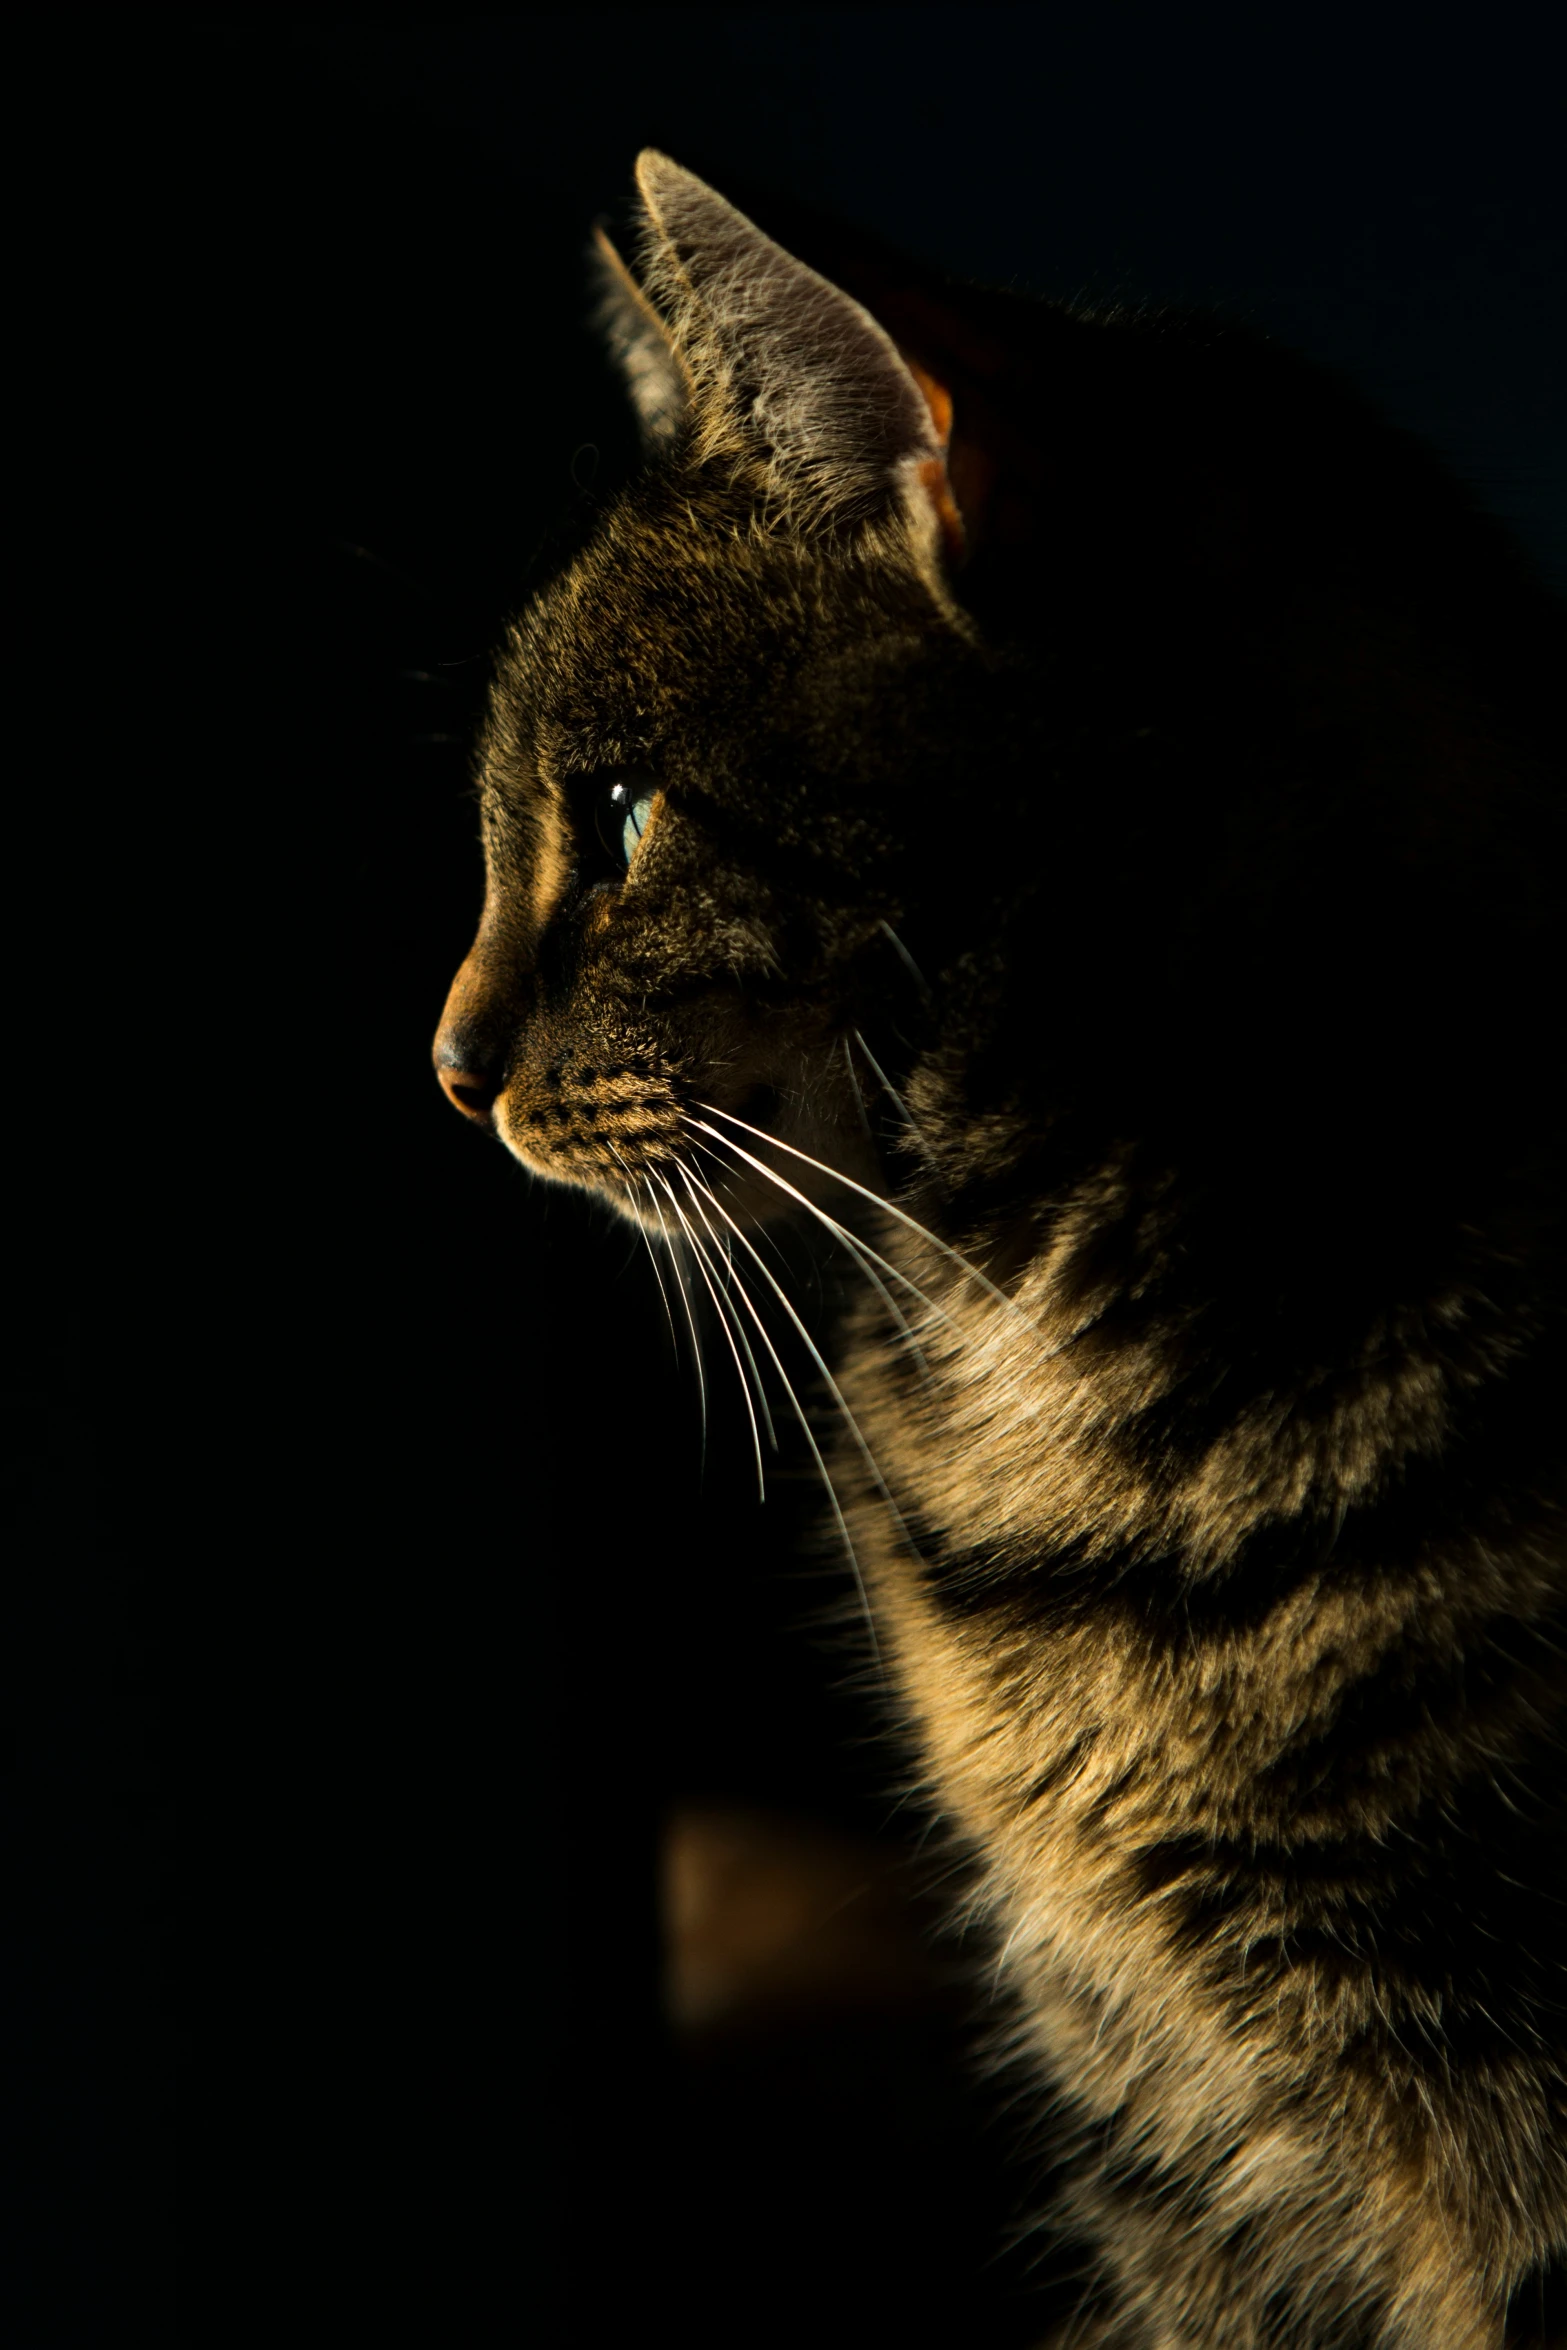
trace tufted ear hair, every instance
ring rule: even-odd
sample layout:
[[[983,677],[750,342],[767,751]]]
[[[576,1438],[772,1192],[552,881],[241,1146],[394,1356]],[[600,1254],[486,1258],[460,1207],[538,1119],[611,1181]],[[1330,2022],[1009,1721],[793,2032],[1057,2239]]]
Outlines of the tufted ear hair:
[[[651,148],[637,160],[637,182],[649,217],[642,269],[649,294],[669,319],[674,344],[686,365],[698,455],[741,454],[761,462],[769,489],[782,496],[802,522],[844,526],[887,510],[915,491],[934,510],[954,551],[962,533],[946,482],[944,459],[951,404],[942,390],[909,367],[883,328],[858,302],[789,254],[703,182]]]
[[[596,229],[592,257],[598,284],[597,321],[620,369],[639,420],[644,447],[652,453],[674,444],[687,424],[691,401],[690,377],[664,321],[639,286],[604,230]]]

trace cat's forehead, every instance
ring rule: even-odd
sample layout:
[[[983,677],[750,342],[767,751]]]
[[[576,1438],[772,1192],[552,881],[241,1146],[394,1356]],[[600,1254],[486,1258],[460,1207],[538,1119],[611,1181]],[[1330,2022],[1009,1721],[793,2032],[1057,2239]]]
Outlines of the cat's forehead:
[[[603,674],[649,664],[664,677],[757,631],[774,631],[799,619],[800,607],[812,599],[799,551],[753,533],[744,517],[666,492],[631,494],[609,510],[568,571],[533,607],[528,634],[539,654],[560,674],[587,665]]]
[[[569,568],[530,605],[514,633],[509,688],[528,702],[535,724],[545,731],[606,727],[621,735],[669,724],[677,713],[737,711],[781,690],[817,644],[829,643],[840,652],[855,633],[876,633],[878,607],[900,602],[896,570],[869,550],[858,556],[821,548],[772,527],[752,506],[679,474],[635,485],[605,513]]]

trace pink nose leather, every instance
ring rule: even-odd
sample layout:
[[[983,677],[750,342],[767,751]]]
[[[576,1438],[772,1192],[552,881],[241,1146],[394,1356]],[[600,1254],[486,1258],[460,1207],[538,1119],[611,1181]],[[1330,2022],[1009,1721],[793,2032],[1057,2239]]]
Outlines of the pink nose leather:
[[[493,1127],[492,1111],[497,1089],[486,1080],[463,1069],[444,1066],[438,1063],[436,1072],[441,1088],[450,1102],[466,1117],[487,1128]]]
[[[493,1107],[501,1087],[499,1077],[500,1057],[487,1040],[486,1031],[492,1024],[485,1017],[490,996],[477,948],[458,970],[448,995],[433,1048],[434,1069],[445,1096],[463,1116],[488,1130],[494,1130]]]

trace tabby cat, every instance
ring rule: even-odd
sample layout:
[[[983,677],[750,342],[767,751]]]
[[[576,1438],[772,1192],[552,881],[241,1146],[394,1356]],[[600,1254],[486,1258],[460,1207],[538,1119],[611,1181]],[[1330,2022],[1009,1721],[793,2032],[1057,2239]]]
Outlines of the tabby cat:
[[[604,244],[605,315],[642,423],[648,462],[509,632],[481,750],[486,906],[435,1046],[446,1093],[538,1175],[592,1189],[672,1249],[759,1388],[784,1298],[760,1229],[779,1214],[825,1222],[864,1281],[815,1423],[879,1658],[939,1809],[972,1856],[1023,2054],[1065,2153],[1064,2227],[1092,2270],[1069,2340],[1124,2350],[1472,2350],[1551,2338],[1567,2225],[1562,1093],[1544,1016],[1562,883],[1562,620],[1548,593],[1435,463],[1310,366],[1213,319],[1060,308],[888,274],[846,291],[791,256],[698,179],[652,151],[637,166],[647,231],[637,276]]]

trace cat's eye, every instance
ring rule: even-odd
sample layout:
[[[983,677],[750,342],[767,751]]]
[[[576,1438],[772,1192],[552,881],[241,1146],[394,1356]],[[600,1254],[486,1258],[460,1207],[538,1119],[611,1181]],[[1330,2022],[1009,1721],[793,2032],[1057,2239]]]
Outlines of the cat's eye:
[[[653,778],[643,771],[627,770],[601,784],[595,806],[595,825],[602,845],[620,872],[627,870],[649,822],[657,786]]]

